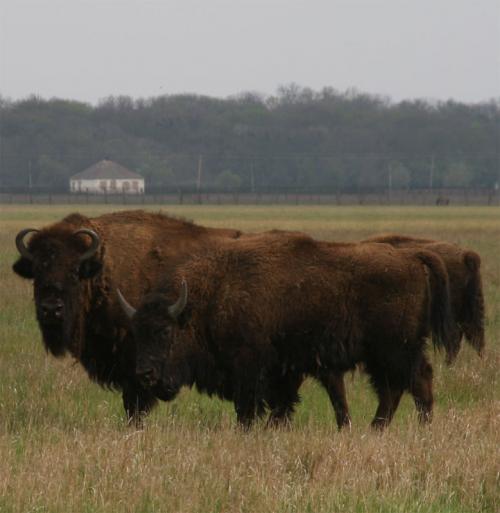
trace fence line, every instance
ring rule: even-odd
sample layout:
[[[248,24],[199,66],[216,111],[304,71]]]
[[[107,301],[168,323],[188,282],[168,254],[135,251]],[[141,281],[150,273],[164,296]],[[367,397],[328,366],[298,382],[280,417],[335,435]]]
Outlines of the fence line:
[[[259,192],[188,192],[151,193],[136,195],[104,195],[57,193],[44,192],[0,193],[0,204],[85,205],[85,204],[100,205],[105,204],[134,206],[162,204],[168,205],[183,204],[233,205],[237,204],[248,205],[290,204],[331,205],[489,205],[500,205],[500,192],[492,189],[412,189],[408,190],[382,190],[372,191],[368,190],[326,193],[282,190]]]

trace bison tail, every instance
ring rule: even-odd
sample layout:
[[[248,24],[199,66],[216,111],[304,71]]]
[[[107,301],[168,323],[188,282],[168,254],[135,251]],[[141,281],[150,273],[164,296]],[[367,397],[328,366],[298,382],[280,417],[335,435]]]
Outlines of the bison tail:
[[[416,254],[420,260],[429,270],[429,277],[431,297],[430,306],[430,313],[433,343],[436,348],[445,350],[447,363],[451,364],[456,357],[460,347],[460,335],[453,318],[450,298],[449,281],[447,270],[443,262],[440,257],[431,252],[425,251],[420,251]]]
[[[481,260],[479,255],[472,251],[466,251],[463,258],[469,274],[466,287],[464,292],[463,313],[463,330],[467,341],[476,351],[481,357],[483,353],[485,344],[484,323],[484,301],[481,276],[480,271]]]

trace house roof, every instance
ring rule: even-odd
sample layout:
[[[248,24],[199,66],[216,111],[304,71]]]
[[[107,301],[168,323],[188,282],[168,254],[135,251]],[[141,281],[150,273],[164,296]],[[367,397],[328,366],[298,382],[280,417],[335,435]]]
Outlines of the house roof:
[[[101,160],[101,161],[74,175],[70,177],[71,180],[100,179],[143,179],[142,176],[134,172],[115,162],[108,160]]]

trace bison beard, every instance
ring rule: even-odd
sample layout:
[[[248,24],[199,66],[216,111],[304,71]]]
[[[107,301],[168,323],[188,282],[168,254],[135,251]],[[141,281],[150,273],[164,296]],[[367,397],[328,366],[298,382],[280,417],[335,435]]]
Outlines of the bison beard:
[[[316,242],[303,235],[269,235],[221,243],[212,251],[195,256],[167,273],[165,281],[152,296],[147,296],[132,320],[137,350],[136,371],[139,379],[150,392],[165,387],[195,386],[201,391],[215,393],[234,402],[238,420],[245,427],[262,414],[265,404],[272,409],[270,423],[281,422],[290,416],[298,399],[297,390],[304,374],[316,377],[337,400],[337,420],[341,425],[349,420],[341,376],[359,363],[364,364],[379,398],[379,405],[373,422],[373,426],[382,427],[389,423],[404,391],[408,390],[413,396],[422,421],[430,420],[432,413],[432,369],[425,356],[425,340],[433,330],[437,345],[453,353],[456,338],[452,336],[447,274],[440,259],[427,251],[398,251],[383,244],[331,244]],[[182,279],[188,281],[190,292],[186,310],[179,319],[173,319],[168,313],[169,305],[176,301]]]
[[[85,313],[79,300],[80,296],[80,291],[76,291],[67,296],[64,301],[65,307],[65,314],[64,319],[61,324],[48,324],[44,322],[39,309],[37,309],[37,317],[42,335],[43,340],[46,350],[56,357],[62,357],[68,352],[78,358],[81,356],[81,343],[84,331]]]

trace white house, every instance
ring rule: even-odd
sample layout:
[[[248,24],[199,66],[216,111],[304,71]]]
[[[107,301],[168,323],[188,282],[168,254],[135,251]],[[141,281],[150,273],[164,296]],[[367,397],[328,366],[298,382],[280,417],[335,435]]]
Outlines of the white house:
[[[130,170],[115,162],[108,160],[101,160],[101,161],[82,171],[70,177],[70,192],[77,193],[120,194],[143,194],[145,189],[144,184],[144,178],[140,175]]]

